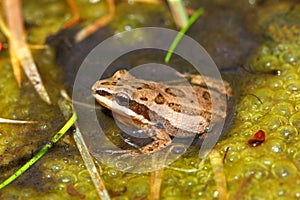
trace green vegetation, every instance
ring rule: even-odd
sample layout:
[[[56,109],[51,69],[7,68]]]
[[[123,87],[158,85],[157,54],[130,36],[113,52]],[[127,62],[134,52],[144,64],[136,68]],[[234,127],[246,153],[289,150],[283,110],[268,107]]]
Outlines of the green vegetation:
[[[196,20],[201,16],[204,11],[204,9],[202,8],[200,8],[190,17],[186,26],[182,28],[172,43],[165,58],[165,63],[168,63],[170,60],[173,52],[176,48],[177,47],[180,41],[184,35]]]
[[[51,148],[52,148],[54,144],[58,142],[60,139],[68,130],[75,122],[77,118],[76,115],[76,113],[73,113],[72,117],[68,120],[64,126],[56,133],[48,143],[47,142],[43,148],[33,157],[24,165],[17,171],[11,176],[0,184],[0,189],[2,189],[13,181],[20,176],[33,165]]]

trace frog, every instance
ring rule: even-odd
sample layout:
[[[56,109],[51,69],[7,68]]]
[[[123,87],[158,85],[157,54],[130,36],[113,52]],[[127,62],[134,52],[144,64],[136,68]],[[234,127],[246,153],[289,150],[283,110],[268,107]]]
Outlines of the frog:
[[[139,148],[139,152],[143,154],[149,154],[162,149],[170,145],[173,137],[182,138],[200,136],[207,132],[210,127],[212,119],[212,108],[211,95],[214,95],[217,107],[214,115],[223,120],[226,116],[226,106],[222,105],[221,96],[226,95],[227,97],[232,96],[232,91],[229,83],[215,79],[207,77],[205,80],[209,82],[210,89],[209,90],[202,75],[185,75],[178,72],[178,76],[185,78],[191,84],[179,84],[160,82],[139,78],[132,75],[125,69],[120,69],[115,72],[112,77],[96,81],[91,88],[93,96],[97,103],[110,110],[114,113],[114,117],[123,124],[127,126],[132,126],[141,130],[153,140],[149,143]],[[218,88],[223,86],[223,90]]]

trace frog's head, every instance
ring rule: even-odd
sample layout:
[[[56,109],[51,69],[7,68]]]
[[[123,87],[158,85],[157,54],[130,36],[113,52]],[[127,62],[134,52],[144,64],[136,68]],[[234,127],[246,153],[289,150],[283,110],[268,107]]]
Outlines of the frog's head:
[[[120,120],[120,118],[130,118],[135,121],[141,124],[149,124],[148,109],[146,106],[138,104],[134,100],[135,92],[136,88],[132,87],[132,82],[136,82],[136,78],[131,75],[127,70],[120,70],[115,72],[113,76],[109,78],[97,81],[92,87],[92,92],[94,97],[98,103],[105,107],[113,112],[114,116]],[[129,124],[133,124],[130,121]]]
[[[124,104],[130,100],[130,96],[123,93],[120,93],[120,89],[121,87],[122,89],[123,85],[120,80],[128,76],[132,76],[128,73],[128,71],[124,69],[125,70],[120,70],[116,71],[112,77],[105,79],[97,81],[92,87],[92,91],[93,95],[98,103],[99,103],[103,106],[111,110],[112,108],[113,101],[115,101],[119,100],[121,102],[117,102],[124,105]]]

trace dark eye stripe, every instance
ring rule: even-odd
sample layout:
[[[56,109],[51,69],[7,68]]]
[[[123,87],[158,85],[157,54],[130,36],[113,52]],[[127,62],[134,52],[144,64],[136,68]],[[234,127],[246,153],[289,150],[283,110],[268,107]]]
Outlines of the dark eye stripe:
[[[111,82],[107,81],[105,82],[101,82],[101,85],[116,85],[117,82]]]
[[[113,96],[111,94],[103,90],[97,90],[96,93],[97,94],[101,96],[106,96],[104,97]]]

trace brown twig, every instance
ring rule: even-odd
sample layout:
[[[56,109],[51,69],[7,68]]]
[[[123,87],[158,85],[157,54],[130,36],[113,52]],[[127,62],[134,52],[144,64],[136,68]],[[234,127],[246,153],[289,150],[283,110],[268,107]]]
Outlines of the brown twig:
[[[80,13],[76,4],[74,1],[75,0],[67,0],[67,2],[70,8],[73,15],[73,17],[67,22],[63,25],[64,30],[66,28],[68,28],[74,25],[75,24],[80,21]]]
[[[107,0],[109,13],[106,16],[102,17],[92,24],[83,29],[76,34],[75,39],[76,42],[79,42],[86,38],[86,37],[90,35],[100,28],[106,25],[113,19],[115,12],[115,5],[114,0]]]

